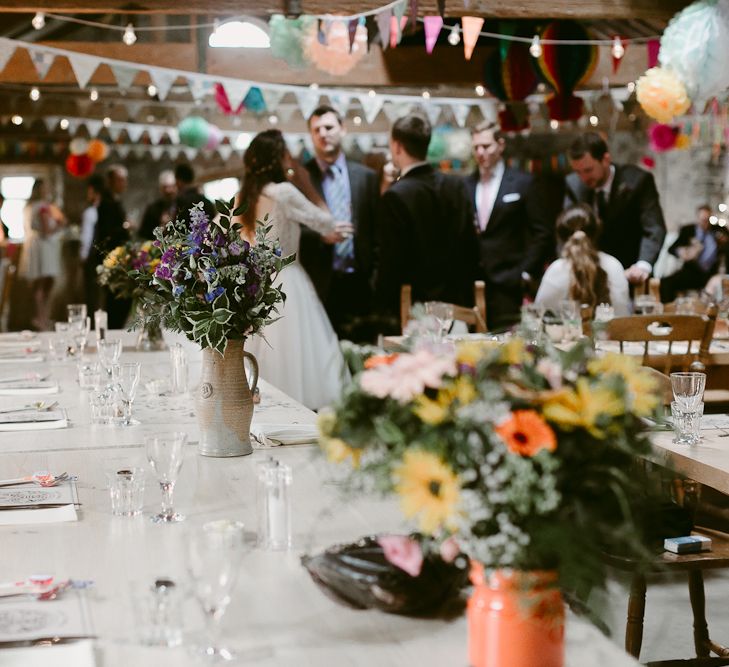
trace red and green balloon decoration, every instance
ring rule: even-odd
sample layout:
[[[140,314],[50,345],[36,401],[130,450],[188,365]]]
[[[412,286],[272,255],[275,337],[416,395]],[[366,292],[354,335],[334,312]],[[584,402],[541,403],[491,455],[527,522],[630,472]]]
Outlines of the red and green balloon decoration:
[[[538,79],[532,63],[533,59],[529,52],[529,43],[499,40],[498,44],[489,57],[485,60],[483,72],[483,82],[490,93],[505,104],[505,109],[499,112],[499,122],[503,131],[520,131],[529,128],[529,113],[525,100],[536,88]],[[499,23],[497,31],[502,34],[517,34],[526,38],[527,27],[517,28],[516,24]]]
[[[575,89],[592,75],[598,59],[598,47],[593,44],[556,44],[548,43],[549,40],[578,40],[582,41],[591,39],[589,32],[579,23],[567,20],[551,22],[541,34],[542,52],[537,61],[540,72],[555,91],[547,100],[550,119],[561,121],[576,120],[583,114],[584,104],[582,100],[573,94]]]

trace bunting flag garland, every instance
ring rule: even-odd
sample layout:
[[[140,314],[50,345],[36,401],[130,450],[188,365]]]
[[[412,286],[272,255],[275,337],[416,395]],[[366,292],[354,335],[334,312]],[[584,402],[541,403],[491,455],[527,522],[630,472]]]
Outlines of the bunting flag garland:
[[[441,107],[431,104],[426,104],[422,109],[425,113],[432,127],[436,126],[441,114]]]
[[[465,59],[469,61],[471,57],[479,37],[481,29],[484,23],[484,18],[463,16],[462,19],[462,26],[464,50]]]
[[[391,18],[392,14],[391,10],[388,9],[377,14],[375,18],[379,31],[381,44],[383,50],[387,49],[390,43]]]
[[[16,49],[12,43],[6,41],[1,43],[0,44],[0,72],[2,72],[11,58],[14,54]]]
[[[456,121],[458,126],[462,128],[466,126],[467,119],[470,114],[471,109],[470,105],[464,104],[457,104],[452,106],[452,110]]]
[[[68,60],[78,84],[81,89],[85,88],[97,68],[98,62],[95,58],[82,54],[67,55]]]
[[[362,107],[368,124],[372,124],[383,107],[384,101],[383,97],[379,95],[371,96],[364,94],[358,98]]]
[[[55,59],[54,54],[43,51],[32,51],[30,55],[38,76],[41,80],[44,79]]]
[[[442,16],[425,16],[424,21],[425,35],[426,51],[428,54],[432,54],[434,48],[443,25],[443,20]]]
[[[303,116],[307,121],[314,110],[319,104],[320,97],[319,93],[314,90],[307,88],[295,92],[295,95],[297,99],[299,107]]]
[[[167,98],[168,94],[177,78],[177,73],[173,71],[159,68],[153,68],[149,70],[150,77],[157,90],[157,95],[160,100],[163,101]]]
[[[244,82],[232,81],[222,84],[222,87],[225,91],[230,107],[233,111],[233,113],[238,113],[243,102],[250,89],[250,85]]]
[[[128,91],[134,82],[137,74],[137,70],[128,67],[120,66],[112,66],[111,69],[114,76],[121,91]]]

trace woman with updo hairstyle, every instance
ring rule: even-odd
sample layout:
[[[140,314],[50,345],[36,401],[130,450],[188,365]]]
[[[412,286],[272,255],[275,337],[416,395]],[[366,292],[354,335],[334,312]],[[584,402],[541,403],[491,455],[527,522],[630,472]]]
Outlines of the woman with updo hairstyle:
[[[602,302],[613,306],[615,316],[626,316],[630,313],[629,288],[622,264],[614,257],[597,250],[602,225],[588,205],[580,204],[562,211],[556,222],[556,233],[562,256],[547,268],[534,301],[551,310],[558,311],[562,300],[574,300],[593,309]]]
[[[247,348],[258,360],[261,376],[269,382],[311,409],[318,409],[334,401],[340,395],[347,373],[337,338],[322,304],[308,275],[297,260],[281,271],[280,282],[286,297],[285,302],[277,307],[280,318],[263,329],[261,334],[248,339]],[[247,203],[248,208],[242,217],[244,239],[254,245],[258,223],[262,222],[271,227],[268,236],[279,240],[284,257],[298,252],[302,224],[321,234],[325,241],[335,244],[343,238],[336,230],[337,225],[312,185],[307,171],[290,155],[280,130],[268,130],[255,135],[244,156],[244,178],[239,200]]]

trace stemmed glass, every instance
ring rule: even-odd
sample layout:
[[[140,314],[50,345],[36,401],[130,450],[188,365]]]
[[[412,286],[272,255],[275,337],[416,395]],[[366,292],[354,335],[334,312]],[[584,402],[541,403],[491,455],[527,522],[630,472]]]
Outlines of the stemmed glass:
[[[173,492],[176,481],[183,462],[184,446],[188,436],[180,431],[145,437],[146,456],[158,479],[162,493],[162,504],[160,513],[150,518],[155,523],[172,523],[182,521],[186,518],[173,510]]]
[[[87,308],[86,304],[67,304],[67,311],[68,321],[71,325],[76,321],[85,320],[87,316]]]
[[[436,321],[439,327],[439,339],[443,339],[450,330],[453,324],[454,314],[454,308],[452,304],[436,301],[430,301],[425,303],[426,314],[432,316]]]
[[[109,377],[111,374],[111,367],[118,363],[122,349],[122,343],[121,339],[104,339],[97,342],[97,349],[100,360],[106,371]]]
[[[73,341],[73,349],[75,354],[80,357],[83,355],[90,329],[90,318],[86,317],[73,320],[69,314],[69,332]]]
[[[563,323],[564,339],[567,342],[578,339],[582,333],[582,327],[580,311],[580,304],[574,300],[565,299],[560,301],[559,306],[560,314]]]
[[[118,424],[124,426],[138,425],[140,421],[132,419],[132,404],[135,398],[137,388],[140,378],[141,364],[137,362],[117,364],[111,367],[111,378],[114,385],[120,392],[124,407],[124,413],[123,420]]]
[[[235,656],[231,650],[221,646],[221,637],[220,622],[231,599],[244,553],[244,527],[242,523],[226,520],[219,520],[206,523],[200,529],[189,534],[187,544],[187,566],[191,579],[194,594],[201,606],[205,616],[207,635],[206,645],[200,647],[200,653],[211,661],[218,662],[234,660]]]

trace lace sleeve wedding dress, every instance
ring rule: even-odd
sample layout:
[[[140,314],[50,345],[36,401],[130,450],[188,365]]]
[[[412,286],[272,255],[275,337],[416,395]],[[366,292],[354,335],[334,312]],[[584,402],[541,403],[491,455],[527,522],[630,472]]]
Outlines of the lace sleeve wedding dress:
[[[263,329],[262,334],[252,337],[246,344],[246,349],[255,355],[259,364],[261,377],[311,409],[317,410],[337,399],[347,378],[347,371],[336,335],[306,271],[296,260],[281,272],[280,281],[286,296],[285,304],[278,306],[281,318]],[[290,182],[267,184],[261,194],[274,202],[268,221],[272,227],[268,236],[279,239],[284,257],[299,251],[300,223],[322,234],[333,231],[334,221],[329,213],[313,204]]]

